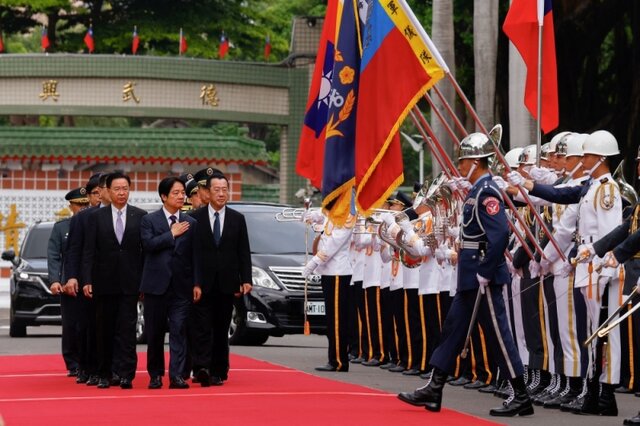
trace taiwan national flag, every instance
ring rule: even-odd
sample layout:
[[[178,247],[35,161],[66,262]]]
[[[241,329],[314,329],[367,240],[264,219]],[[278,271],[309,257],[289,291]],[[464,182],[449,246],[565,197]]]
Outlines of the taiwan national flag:
[[[90,26],[84,38],[84,42],[89,52],[89,53],[93,53],[94,49],[94,42],[92,26]]]
[[[223,31],[220,38],[219,53],[219,58],[222,59],[225,57],[228,52],[229,48],[229,41],[224,32]]]
[[[521,55],[527,67],[527,72],[524,103],[531,115],[537,120],[537,105],[538,91],[537,87],[538,71],[538,30],[542,29],[542,65],[541,72],[542,76],[541,117],[541,127],[545,135],[559,126],[559,113],[556,56],[552,4],[551,0],[513,0],[503,25],[503,30]]]
[[[301,133],[296,162],[296,173],[308,179],[314,187],[320,189],[322,184],[322,176],[325,139],[325,130],[328,118],[328,112],[331,92],[332,76],[334,60],[336,23],[338,0],[329,0],[325,16],[306,107],[304,121]]]
[[[2,33],[0,33],[0,53],[4,53],[5,52],[5,48],[4,44],[3,37]]]
[[[360,72],[360,96],[357,115],[355,167],[356,188],[356,208],[366,216],[380,206],[403,180],[403,164],[398,131],[409,111],[426,92],[445,75],[446,67],[435,47],[409,7],[404,0],[373,0],[368,11],[368,18],[363,31],[363,51]]]
[[[188,48],[186,37],[183,34],[182,28],[180,29],[179,40],[179,53],[180,55],[186,53],[186,52]]]
[[[270,40],[270,38],[267,34],[265,41],[264,52],[264,56],[265,60],[268,60],[271,53],[271,48],[272,48]]]
[[[139,43],[140,41],[139,36],[137,31],[137,27],[134,26],[134,29],[132,39],[132,46],[131,51],[132,49],[132,54],[136,54],[139,47]]]
[[[43,27],[41,35],[41,46],[44,52],[45,52],[50,45],[50,42],[48,36],[47,28],[45,27]]]

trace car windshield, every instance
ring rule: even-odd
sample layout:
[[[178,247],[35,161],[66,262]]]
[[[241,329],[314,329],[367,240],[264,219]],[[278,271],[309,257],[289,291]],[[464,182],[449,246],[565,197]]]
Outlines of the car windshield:
[[[27,259],[47,258],[47,252],[48,242],[53,228],[50,226],[44,227],[38,226],[33,228],[28,232],[27,237],[24,242],[20,256]]]
[[[305,224],[301,222],[279,222],[275,220],[275,214],[272,212],[243,212],[247,222],[251,252],[261,254],[274,254],[305,253]],[[312,230],[309,230],[308,242],[310,250],[315,235]]]

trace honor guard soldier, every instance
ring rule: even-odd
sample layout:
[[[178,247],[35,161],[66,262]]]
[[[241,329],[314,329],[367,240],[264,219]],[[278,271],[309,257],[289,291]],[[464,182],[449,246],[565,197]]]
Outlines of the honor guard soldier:
[[[199,186],[195,179],[190,179],[186,184],[186,196],[192,211],[193,210],[197,209],[207,204],[202,202],[200,195]]]
[[[63,291],[63,283],[66,283],[66,276],[63,266],[63,262],[67,249],[67,239],[69,231],[70,217],[66,217],[54,224],[48,244],[47,257],[48,272],[51,292],[55,295],[61,295],[62,335],[62,353],[69,376],[77,376],[79,372],[79,348],[78,329],[77,325],[79,320],[80,306],[77,299],[69,295],[65,295]],[[89,203],[85,187],[81,187],[68,192],[65,197],[68,202],[72,215],[87,207]]]
[[[345,372],[349,371],[348,347],[349,327],[348,323],[349,301],[348,295],[352,272],[352,268],[349,259],[349,248],[355,220],[355,216],[350,216],[343,226],[336,226],[331,219],[326,221],[323,233],[319,242],[317,254],[307,263],[303,271],[303,277],[307,278],[314,272],[321,275],[321,281],[325,304],[325,315],[327,323],[328,353],[328,361],[326,365],[316,367],[316,371],[334,371]]]
[[[197,184],[198,189],[197,193],[202,204],[206,206],[210,201],[210,193],[207,184],[208,178],[216,174],[223,174],[220,170],[212,167],[208,167],[200,170],[193,175],[193,179]],[[192,207],[195,209],[196,207]],[[186,193],[189,194],[189,192]]]
[[[473,133],[464,138],[460,145],[458,168],[461,175],[472,185],[464,201],[461,229],[461,249],[459,255],[457,289],[445,322],[441,342],[430,359],[430,365],[434,367],[431,377],[426,385],[414,391],[398,394],[400,400],[418,406],[423,406],[430,411],[440,411],[443,389],[448,375],[453,372],[457,356],[463,348],[471,324],[476,298],[478,302],[477,317],[488,341],[488,347],[497,361],[501,371],[507,376],[515,393],[504,402],[502,407],[490,410],[490,415],[499,416],[533,415],[533,406],[526,389],[523,375],[524,369],[510,330],[502,294],[502,286],[510,282],[509,272],[505,262],[504,253],[508,245],[509,229],[500,190],[492,179],[488,169],[488,159],[493,153],[493,144],[485,134]]]

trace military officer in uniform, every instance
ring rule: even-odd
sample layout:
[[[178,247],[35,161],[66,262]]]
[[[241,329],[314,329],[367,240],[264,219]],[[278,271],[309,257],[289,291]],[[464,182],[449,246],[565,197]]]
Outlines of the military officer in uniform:
[[[197,184],[197,193],[202,206],[206,206],[210,201],[210,192],[207,186],[207,182],[209,178],[215,174],[219,175],[223,173],[219,169],[209,167],[200,170],[193,175],[193,179]],[[194,204],[192,199],[192,205]],[[196,207],[192,207],[195,209]]]
[[[458,169],[471,186],[464,203],[461,227],[461,249],[459,255],[457,289],[443,327],[442,340],[430,359],[430,365],[434,367],[431,377],[426,385],[412,392],[405,392],[397,395],[402,401],[418,406],[423,406],[430,411],[440,411],[443,389],[448,375],[453,372],[457,356],[463,348],[476,297],[482,296],[477,317],[488,341],[488,346],[502,371],[508,378],[515,393],[504,402],[502,407],[490,410],[490,415],[499,416],[532,415],[534,410],[524,382],[524,369],[510,330],[501,287],[511,281],[504,256],[508,244],[509,230],[503,202],[500,190],[492,179],[488,169],[488,159],[493,153],[493,144],[485,134],[473,133],[464,138],[460,146]]]
[[[54,224],[48,244],[47,259],[48,272],[51,292],[55,295],[60,294],[62,322],[62,353],[69,376],[77,376],[79,371],[79,354],[77,324],[80,307],[76,298],[63,294],[63,283],[66,283],[66,277],[63,265],[63,261],[67,248],[67,239],[69,231],[70,217],[66,217]],[[69,202],[69,208],[73,215],[88,206],[89,202],[85,187],[80,187],[72,190],[65,195],[65,199]]]

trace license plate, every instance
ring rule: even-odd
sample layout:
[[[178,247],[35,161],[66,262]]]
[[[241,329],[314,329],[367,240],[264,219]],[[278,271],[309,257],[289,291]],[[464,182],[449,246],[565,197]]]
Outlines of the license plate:
[[[325,315],[325,306],[324,301],[308,301],[307,304],[307,315]]]

